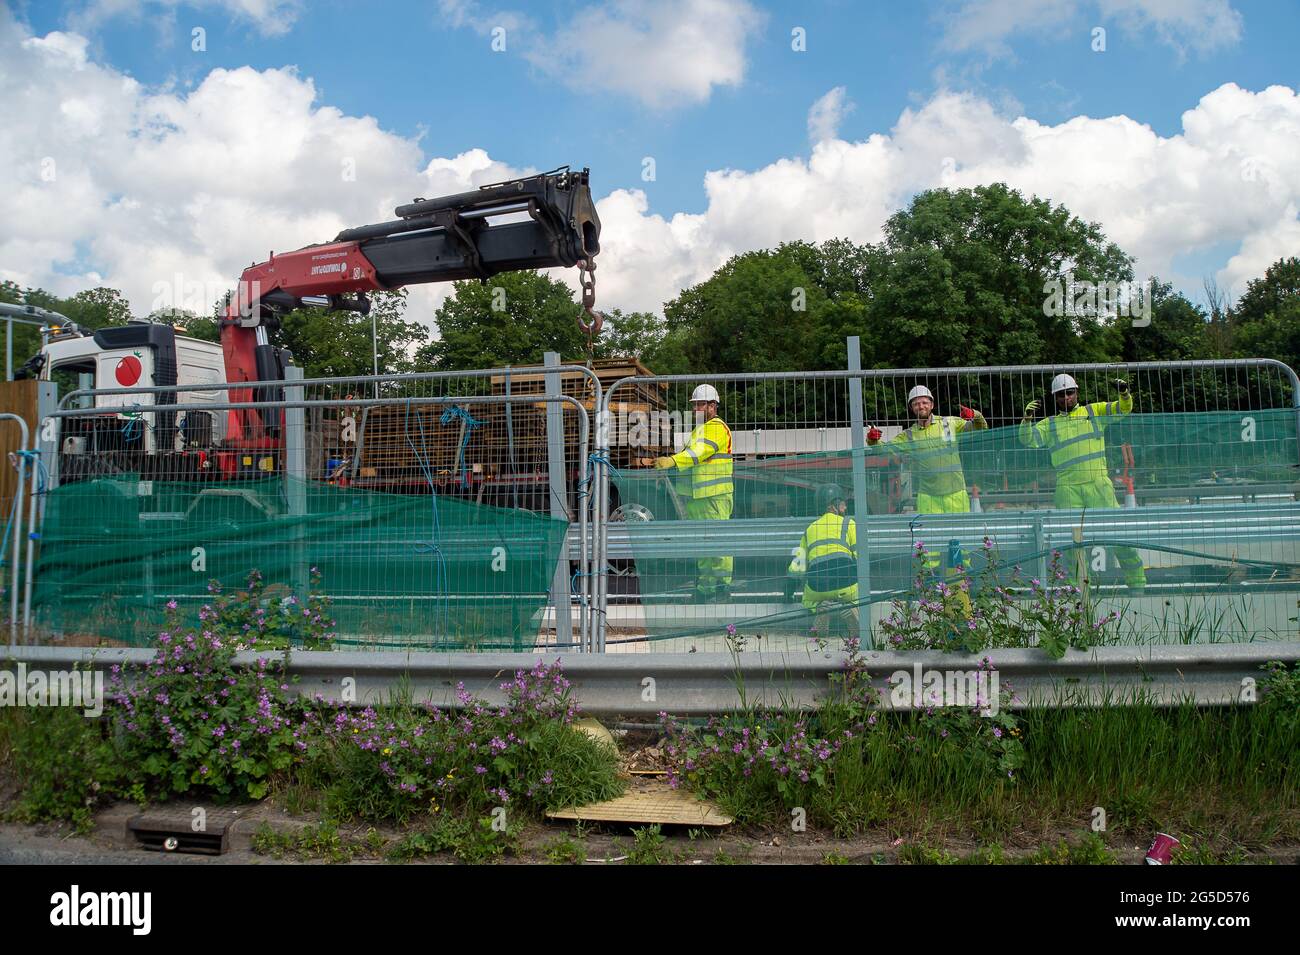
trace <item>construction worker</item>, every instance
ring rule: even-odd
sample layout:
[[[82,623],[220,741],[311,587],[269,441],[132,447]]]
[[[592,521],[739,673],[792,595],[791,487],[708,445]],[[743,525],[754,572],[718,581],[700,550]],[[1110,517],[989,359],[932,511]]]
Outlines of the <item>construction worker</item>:
[[[1115,508],[1119,506],[1107,465],[1104,432],[1114,416],[1130,414],[1134,401],[1127,380],[1112,379],[1119,396],[1117,400],[1080,405],[1078,384],[1069,374],[1058,374],[1050,385],[1058,413],[1035,423],[1039,402],[1035,400],[1026,405],[1018,436],[1024,446],[1048,449],[1056,475],[1054,505],[1058,508]],[[1115,551],[1129,588],[1140,592],[1146,585],[1145,570],[1136,549],[1118,546]]]
[[[717,389],[704,383],[693,390],[690,402],[697,425],[691,433],[683,450],[671,456],[658,457],[655,462],[656,469],[689,469],[691,480],[691,495],[686,508],[687,518],[693,520],[729,520],[733,512],[734,499],[732,437],[729,428],[718,414],[720,400]],[[693,598],[696,602],[729,599],[734,564],[732,556],[711,556],[699,559]]]
[[[789,574],[806,578],[801,606],[818,615],[813,629],[819,631],[825,628],[827,613],[818,613],[819,606],[833,601],[849,605],[847,615],[856,627],[858,597],[855,522],[847,516],[848,495],[839,485],[827,485],[818,490],[817,501],[822,514],[806,528],[789,568]]]
[[[916,422],[887,443],[883,449],[909,458],[915,484],[917,511],[924,514],[965,513],[970,512],[970,503],[956,437],[964,431],[988,429],[988,423],[978,410],[959,405],[959,417],[934,417],[935,401],[932,393],[925,385],[917,385],[908,393],[908,407]],[[924,566],[931,572],[939,567],[939,552],[927,550],[923,557]],[[881,431],[873,426],[867,433],[868,446],[878,446],[882,437]]]

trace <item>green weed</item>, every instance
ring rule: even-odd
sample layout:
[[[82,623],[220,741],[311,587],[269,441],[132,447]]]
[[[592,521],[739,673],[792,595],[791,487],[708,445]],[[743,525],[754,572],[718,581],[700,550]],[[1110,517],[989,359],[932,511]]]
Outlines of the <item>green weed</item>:
[[[111,797],[131,794],[110,742],[104,738],[104,721],[86,718],[80,709],[61,707],[0,708],[0,732],[8,766],[20,788],[15,804],[5,815],[19,822],[69,821],[78,832],[90,831],[92,810],[101,802]]]
[[[1072,844],[1063,839],[1054,846],[1045,846],[1021,860],[1024,864],[1041,865],[1109,865],[1118,863],[1115,857],[1097,833],[1088,832],[1080,841]]]
[[[671,864],[677,860],[661,831],[661,825],[655,824],[646,827],[634,828],[632,831],[634,842],[628,853],[627,865],[654,865]]]
[[[579,843],[565,836],[551,841],[541,847],[543,855],[548,863],[554,865],[579,865],[585,863],[587,858],[586,852]]]
[[[323,861],[336,864],[349,862],[362,846],[343,837],[338,830],[337,823],[327,820],[318,825],[305,827],[295,834],[277,832],[264,822],[254,833],[251,840],[252,851],[278,859],[290,858]]]

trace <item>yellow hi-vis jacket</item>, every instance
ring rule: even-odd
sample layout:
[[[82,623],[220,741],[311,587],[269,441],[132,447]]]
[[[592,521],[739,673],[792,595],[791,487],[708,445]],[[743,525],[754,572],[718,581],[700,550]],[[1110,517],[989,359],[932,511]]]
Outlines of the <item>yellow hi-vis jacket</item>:
[[[716,416],[694,428],[683,450],[671,456],[678,469],[689,469],[692,477],[692,499],[699,499],[734,493],[732,439],[730,430],[720,417]]]
[[[827,511],[807,527],[788,569],[789,574],[807,575],[810,583],[817,582],[823,586],[813,588],[819,591],[831,591],[854,582],[854,579],[832,582],[823,579],[823,574],[835,565],[841,565],[856,558],[856,526],[852,518]]]
[[[1069,413],[1059,413],[1036,423],[1022,422],[1019,431],[1019,442],[1030,447],[1049,449],[1058,485],[1077,485],[1110,480],[1106,460],[1106,448],[1103,432],[1110,422],[1107,417],[1131,413],[1134,401],[1131,392],[1123,392],[1117,400],[1077,406]]]
[[[908,456],[917,486],[914,490],[918,493],[934,496],[945,496],[967,489],[957,444],[957,435],[967,429],[969,422],[959,417],[934,417],[927,427],[922,428],[914,424],[887,443],[887,449]]]

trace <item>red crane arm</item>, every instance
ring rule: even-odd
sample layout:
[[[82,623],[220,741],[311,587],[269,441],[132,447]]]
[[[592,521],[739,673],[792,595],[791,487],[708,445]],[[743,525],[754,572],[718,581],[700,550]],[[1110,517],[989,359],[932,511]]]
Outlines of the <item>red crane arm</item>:
[[[589,170],[562,169],[436,199],[417,199],[396,209],[396,220],[345,230],[332,242],[276,255],[243,271],[237,291],[228,298],[221,321],[223,354],[229,383],[283,380],[282,354],[271,343],[267,328],[277,326],[280,314],[303,305],[306,298],[325,298],[330,308],[369,312],[368,292],[415,284],[473,278],[486,279],[499,272],[580,265],[590,273],[599,249],[600,224],[589,189]],[[233,411],[226,441],[234,447],[266,447],[278,444],[278,420],[254,411]],[[273,399],[281,389],[272,386],[230,390],[232,402]],[[583,300],[590,307],[590,293]]]

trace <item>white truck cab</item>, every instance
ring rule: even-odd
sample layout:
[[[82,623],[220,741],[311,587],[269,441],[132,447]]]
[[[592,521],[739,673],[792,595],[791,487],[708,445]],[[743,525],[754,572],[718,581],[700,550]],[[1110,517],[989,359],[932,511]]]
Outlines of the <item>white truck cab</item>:
[[[113,389],[176,385],[218,384],[226,380],[221,345],[178,334],[175,327],[162,323],[134,322],[89,332],[70,323],[47,328],[42,352],[45,357],[39,378],[57,382],[63,395],[74,389]],[[184,450],[186,446],[210,447],[224,439],[227,414],[219,411],[208,412],[160,413],[112,413],[125,443],[147,453]],[[110,409],[126,405],[184,403],[220,403],[228,400],[225,390],[189,391],[182,389],[174,397],[143,394],[83,396],[74,406]],[[65,439],[64,454],[85,453],[85,437],[71,435]]]

